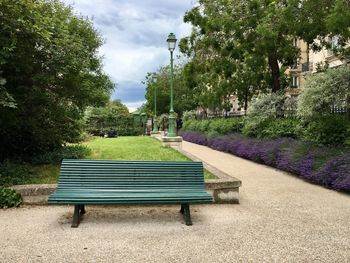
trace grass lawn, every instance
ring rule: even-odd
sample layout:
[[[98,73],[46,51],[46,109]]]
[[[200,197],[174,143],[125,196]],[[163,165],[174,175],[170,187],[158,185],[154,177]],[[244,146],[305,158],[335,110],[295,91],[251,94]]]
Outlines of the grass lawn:
[[[58,165],[49,164],[47,165],[37,165],[32,167],[32,170],[33,174],[26,183],[27,184],[46,184],[57,183],[57,182],[59,175],[60,166]]]
[[[98,159],[121,160],[148,160],[171,161],[189,161],[191,160],[174,149],[162,147],[160,142],[152,138],[144,136],[124,136],[126,137],[110,138],[96,138],[83,144],[91,149],[91,155],[86,158],[89,159]],[[42,165],[33,167],[33,174],[26,183],[31,184],[39,184],[56,183],[59,176],[59,165]],[[214,175],[205,170],[204,173],[205,179],[217,179]]]
[[[123,160],[149,160],[172,161],[189,161],[189,159],[178,152],[172,148],[168,148],[162,147],[160,142],[152,138],[145,136],[125,136],[127,137],[109,138],[97,138],[94,140],[85,143],[83,144],[87,146],[92,149],[92,153],[89,159],[100,159]]]

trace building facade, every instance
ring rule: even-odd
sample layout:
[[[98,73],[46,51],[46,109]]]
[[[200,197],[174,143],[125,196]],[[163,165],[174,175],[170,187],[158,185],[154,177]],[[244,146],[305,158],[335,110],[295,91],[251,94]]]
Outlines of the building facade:
[[[309,74],[315,73],[319,68],[326,67],[330,68],[339,66],[344,64],[345,62],[341,60],[338,56],[336,56],[332,50],[338,47],[338,37],[328,38],[328,40],[331,48],[329,49],[324,48],[318,52],[313,51],[303,40],[294,40],[294,44],[300,51],[300,56],[286,72],[290,79],[290,84],[287,90],[287,94],[294,96],[298,96],[299,93],[305,82],[305,77]]]

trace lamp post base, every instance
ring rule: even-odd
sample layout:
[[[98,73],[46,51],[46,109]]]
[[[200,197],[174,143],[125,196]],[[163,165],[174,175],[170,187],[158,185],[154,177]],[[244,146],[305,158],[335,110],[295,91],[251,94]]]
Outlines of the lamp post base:
[[[175,121],[174,112],[175,111],[171,110],[169,116],[169,129],[167,135],[167,137],[176,137],[177,135],[175,127]]]
[[[183,138],[180,136],[176,136],[172,137],[161,137],[161,141],[163,146],[166,147],[177,147],[182,148],[182,144]]]
[[[153,127],[154,125],[153,130],[151,133],[158,133],[159,132],[158,129],[158,123],[157,118],[158,117],[154,116]]]

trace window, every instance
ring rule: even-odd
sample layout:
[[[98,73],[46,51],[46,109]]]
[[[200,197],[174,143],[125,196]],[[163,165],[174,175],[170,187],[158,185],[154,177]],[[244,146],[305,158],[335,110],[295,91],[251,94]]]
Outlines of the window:
[[[328,40],[328,41],[330,45],[330,49],[327,50],[327,55],[332,56],[334,55],[334,51],[335,51],[340,48],[340,45],[339,36],[336,35],[336,36],[329,37]]]
[[[298,88],[299,86],[299,77],[297,76],[292,76],[291,78],[291,82],[290,84],[291,88]]]
[[[339,36],[335,36],[331,37],[331,47],[332,49],[336,49],[340,47],[339,38]]]
[[[298,42],[297,38],[294,38],[293,41],[293,45],[294,47],[298,47]]]

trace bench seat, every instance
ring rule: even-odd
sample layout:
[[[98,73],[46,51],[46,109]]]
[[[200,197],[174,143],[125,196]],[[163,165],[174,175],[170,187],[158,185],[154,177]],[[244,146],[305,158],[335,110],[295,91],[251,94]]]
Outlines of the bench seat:
[[[197,204],[212,203],[212,197],[205,191],[204,186],[203,166],[201,162],[175,162],[153,161],[120,161],[98,160],[63,160],[58,185],[56,192],[49,196],[48,205],[75,205],[72,227],[78,226],[81,217],[85,212],[85,205],[102,205],[123,204],[127,205],[136,204],[179,204],[187,225],[191,225],[189,204]]]

